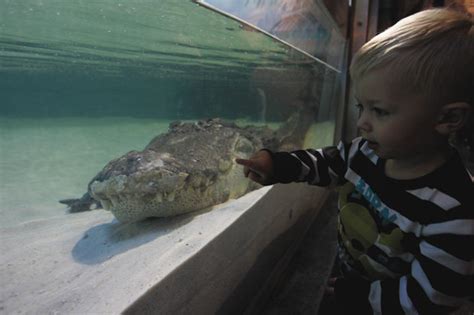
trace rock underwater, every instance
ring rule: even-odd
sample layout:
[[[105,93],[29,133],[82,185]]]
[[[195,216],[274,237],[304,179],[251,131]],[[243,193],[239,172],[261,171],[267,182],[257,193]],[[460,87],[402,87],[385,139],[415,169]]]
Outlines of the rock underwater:
[[[247,157],[263,147],[275,150],[285,147],[284,140],[290,134],[293,141],[295,132],[303,126],[299,120],[290,118],[285,126],[275,131],[265,127],[248,126],[243,127],[218,119],[213,119],[191,123],[175,122],[170,124],[169,131],[156,137],[141,151],[131,151],[120,157],[109,162],[88,184],[88,190],[81,199],[69,199],[59,201],[70,206],[70,212],[90,211],[94,204],[110,210],[120,222],[130,222],[137,221],[150,217],[164,217],[177,215],[209,207],[243,195],[259,186],[244,177],[242,168],[233,161],[238,157]]]

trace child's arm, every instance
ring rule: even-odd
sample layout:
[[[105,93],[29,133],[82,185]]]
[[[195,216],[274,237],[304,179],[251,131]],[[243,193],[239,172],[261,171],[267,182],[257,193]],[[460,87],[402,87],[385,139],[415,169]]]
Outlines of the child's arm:
[[[258,152],[249,159],[236,159],[237,163],[244,166],[244,172],[245,176],[263,185],[268,185],[276,183],[305,182],[316,185],[323,186],[327,186],[335,184],[339,184],[344,181],[344,174],[347,168],[346,157],[349,148],[341,143],[337,147],[333,146],[317,150],[299,150],[291,152],[274,152],[265,149]]]
[[[440,283],[428,283],[428,275],[422,272],[431,273],[427,270],[419,271],[415,265],[415,270],[410,274],[398,278],[382,280],[372,282],[342,278],[336,280],[334,290],[337,304],[342,314],[451,314],[469,301],[469,295],[473,295],[472,275],[459,275],[448,280],[444,280]],[[441,273],[433,278],[441,279],[449,277],[450,272],[443,271],[441,268],[435,271]],[[443,282],[446,284],[441,292],[434,287],[439,286],[443,287]],[[446,290],[452,291],[447,295]],[[426,280],[419,279],[426,276]]]
[[[439,229],[441,233],[431,234],[417,240],[410,241],[415,258],[412,263],[410,273],[397,278],[391,278],[372,282],[345,278],[337,279],[334,290],[337,304],[342,313],[364,314],[368,313],[381,314],[451,314],[470,299],[474,301],[474,245],[474,224],[472,220],[465,220],[465,224],[453,223],[453,230],[441,231],[442,227],[429,226],[432,230]]]

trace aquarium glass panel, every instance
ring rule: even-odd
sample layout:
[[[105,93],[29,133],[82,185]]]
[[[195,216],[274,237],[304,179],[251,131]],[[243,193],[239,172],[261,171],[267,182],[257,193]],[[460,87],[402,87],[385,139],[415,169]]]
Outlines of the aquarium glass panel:
[[[228,16],[240,20],[250,27],[254,27],[311,55],[323,62],[338,69],[343,67],[346,40],[340,32],[339,28],[324,5],[321,0],[246,0],[242,1],[224,0],[195,0],[199,3]]]
[[[336,111],[340,103],[345,43],[321,5],[299,7],[305,1],[206,1],[203,5],[187,0],[20,0],[0,0],[0,227],[15,227],[25,222],[72,214],[66,201],[79,200],[89,193],[94,179],[98,182],[94,189],[102,189],[100,183],[112,173],[119,172],[113,185],[124,185],[121,181],[133,168],[140,169],[140,158],[157,168],[174,160],[177,175],[158,188],[153,178],[137,193],[144,198],[162,188],[161,198],[172,205],[176,197],[166,185],[187,185],[190,180],[179,167],[186,154],[188,164],[205,165],[194,185],[203,191],[228,170],[235,168],[233,155],[219,150],[217,144],[209,151],[209,144],[225,136],[227,131],[194,140],[187,153],[173,154],[173,147],[204,129],[220,125],[237,130],[249,139],[253,137],[280,150],[333,144]],[[213,165],[201,159],[200,149],[219,157]],[[108,162],[126,156],[124,163],[100,174]],[[234,145],[249,155],[254,148],[239,138]],[[217,10],[209,10],[209,5],[219,6],[240,18],[230,18]],[[105,206],[85,197],[86,206],[79,211]],[[223,187],[224,196],[238,199],[239,194]],[[152,141],[156,142],[147,156],[140,153]],[[167,152],[160,152],[161,147],[169,148]]]

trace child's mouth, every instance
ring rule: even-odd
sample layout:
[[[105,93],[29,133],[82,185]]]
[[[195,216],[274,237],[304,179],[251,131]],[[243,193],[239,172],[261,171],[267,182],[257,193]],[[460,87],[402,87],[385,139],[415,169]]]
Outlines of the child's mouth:
[[[373,141],[367,140],[368,146],[370,149],[373,149],[377,147],[378,145],[378,143]]]

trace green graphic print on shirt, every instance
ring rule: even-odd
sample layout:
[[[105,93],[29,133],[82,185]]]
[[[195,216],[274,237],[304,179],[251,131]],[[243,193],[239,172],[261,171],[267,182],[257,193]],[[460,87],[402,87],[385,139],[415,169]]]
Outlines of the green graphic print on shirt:
[[[340,214],[339,218],[338,231],[341,242],[341,251],[350,266],[369,280],[383,279],[389,277],[396,277],[408,273],[410,267],[409,262],[402,260],[399,256],[406,252],[402,245],[404,234],[396,225],[392,223],[395,219],[395,215],[389,216],[388,210],[381,204],[380,199],[361,178],[355,186],[349,182],[340,187],[339,198]]]

